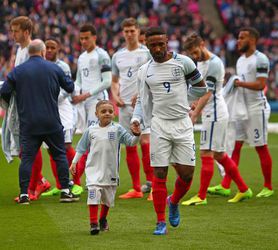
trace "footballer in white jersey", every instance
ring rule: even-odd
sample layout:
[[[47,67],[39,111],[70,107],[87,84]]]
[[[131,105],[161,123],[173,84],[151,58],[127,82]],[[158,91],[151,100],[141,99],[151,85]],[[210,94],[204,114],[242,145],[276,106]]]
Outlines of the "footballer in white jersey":
[[[141,66],[151,59],[149,51],[145,46],[140,44],[135,50],[129,51],[126,47],[121,49],[114,54],[112,58],[112,74],[119,77],[120,93],[121,98],[125,104],[129,105],[133,104],[131,102],[133,96],[137,94],[137,88],[136,84],[138,71]]]
[[[103,100],[108,98],[106,89],[110,88],[112,75],[111,74],[111,62],[110,58],[108,54],[105,50],[101,48],[96,45],[96,29],[93,25],[89,24],[84,24],[80,29],[80,42],[84,51],[78,59],[77,68],[77,74],[75,84],[80,91],[79,95],[73,96],[72,99],[73,104],[81,104],[83,107],[83,112],[79,112],[85,114],[85,118],[83,118],[86,122],[88,126],[97,122],[97,119],[95,115],[95,107],[98,100]]]
[[[145,115],[144,122],[148,127],[150,124],[150,118],[157,117],[161,119],[170,120],[182,119],[189,116],[190,107],[188,101],[188,91],[189,85],[193,86],[201,81],[202,78],[193,61],[189,57],[173,52],[172,57],[167,61],[160,63],[152,60],[143,66],[138,77],[138,78],[142,85],[141,90],[143,90],[141,97],[144,100],[143,105],[143,112]]]
[[[123,127],[129,131],[129,129],[138,93],[137,82],[137,77],[139,68],[148,61],[149,61],[151,57],[148,49],[143,45],[139,43],[139,38],[140,30],[136,19],[132,18],[125,18],[121,24],[122,32],[125,42],[125,47],[115,53],[112,58],[112,82],[111,89],[114,101],[119,108],[119,122]],[[140,198],[144,195],[142,192],[146,193],[151,191],[151,185],[153,173],[153,169],[150,165],[149,147],[150,135],[150,129],[146,126],[142,131],[142,135],[140,139],[140,143],[142,154],[142,163],[146,178],[147,181],[145,185],[140,186],[140,161],[137,146],[131,147],[126,147],[126,155],[127,165],[132,178],[133,190],[119,196],[123,199]],[[151,193],[147,200],[152,200]]]
[[[241,149],[244,142],[248,142],[250,146],[254,146],[259,158],[264,180],[263,189],[255,196],[259,198],[272,196],[274,193],[272,186],[272,158],[269,152],[267,141],[267,126],[269,114],[269,106],[263,92],[264,88],[266,87],[269,69],[269,61],[265,55],[256,49],[259,37],[259,33],[255,28],[249,27],[245,27],[240,29],[237,42],[237,48],[242,55],[238,60],[236,67],[236,72],[239,79],[234,79],[234,86],[242,90],[249,120],[237,122],[236,127],[236,141],[233,153],[233,158],[237,165],[239,162]],[[229,190],[231,182],[231,177],[227,174],[226,174],[221,184],[221,189]],[[216,190],[215,187],[211,187],[213,192]]]
[[[120,107],[119,114],[119,121],[122,126],[129,130],[130,122],[132,117],[133,111],[132,101],[134,96],[137,96],[137,76],[139,68],[148,61],[149,61],[151,57],[148,49],[144,45],[140,45],[137,49],[130,51],[126,48],[121,49],[113,55],[112,60],[112,75],[119,77],[119,94],[125,105],[124,107]],[[147,129],[146,133],[149,133],[149,130]]]
[[[246,105],[248,114],[248,118],[247,122],[241,122],[237,124],[237,141],[246,141],[252,146],[261,146],[267,144],[267,129],[268,121],[270,114],[270,108],[263,89],[259,90],[255,89],[243,88],[243,92],[244,98]],[[262,78],[267,79],[269,70],[269,61],[267,57],[262,53],[256,50],[253,54],[247,57],[244,53],[238,60],[236,67],[236,73],[240,78],[242,82],[256,82],[258,78]]]
[[[96,46],[92,51],[88,52],[86,51],[82,53],[78,59],[77,67],[78,67],[76,79],[75,83],[80,90],[80,94],[89,93],[90,97],[85,100],[83,104],[84,106],[86,118],[85,119],[87,126],[98,121],[95,115],[95,106],[98,100],[103,100],[108,99],[108,94],[106,90],[110,85],[112,83],[106,84],[102,84],[102,74],[111,71],[111,61],[109,56],[107,52],[101,48]]]
[[[141,94],[143,113],[150,115],[144,119],[144,124],[151,127],[151,166],[168,166],[170,162],[194,166],[195,164],[195,147],[193,135],[193,128],[189,116],[190,107],[187,100],[187,82],[191,85],[198,83],[202,80],[201,75],[191,59],[185,56],[173,52],[172,58],[164,62],[160,63],[153,60],[147,63],[145,71],[140,75],[142,87],[145,91]],[[181,141],[180,148],[174,149],[165,145],[165,138],[168,138],[167,141],[171,139],[177,143]],[[172,128],[168,121],[177,124]],[[184,121],[178,126],[179,120]],[[174,127],[178,132],[175,136]],[[182,150],[183,143],[185,145]],[[162,149],[168,148],[166,151]]]
[[[202,165],[201,171],[200,186],[198,194],[181,204],[186,205],[206,205],[207,201],[206,197],[209,184],[213,175],[214,169],[214,160],[215,160],[224,167],[225,171],[231,173],[240,191],[244,197],[242,197],[236,201],[233,200],[228,202],[236,202],[242,199],[252,197],[252,193],[243,181],[236,165],[226,152],[226,135],[228,123],[228,110],[221,91],[223,84],[225,71],[221,59],[207,49],[205,45],[205,42],[198,34],[194,33],[187,37],[184,45],[188,54],[197,62],[197,66],[205,80],[209,90],[210,91],[199,99],[194,109],[191,113],[192,122],[195,123],[198,116],[202,114],[202,125],[200,143],[200,153]],[[234,199],[237,199],[237,195]]]
[[[152,56],[153,60],[142,66],[138,75],[140,90],[140,97],[144,124],[151,127],[150,138],[151,166],[154,166],[153,179],[153,202],[157,218],[156,228],[153,233],[155,235],[165,235],[167,231],[165,218],[166,198],[169,206],[169,219],[170,223],[173,227],[177,227],[180,222],[180,217],[178,205],[179,201],[186,193],[190,187],[194,171],[195,161],[195,147],[192,123],[188,113],[190,109],[187,97],[189,91],[200,97],[208,91],[200,73],[197,69],[195,64],[189,57],[174,53],[168,52],[168,38],[165,31],[159,27],[152,27],[147,30],[146,35],[146,44]],[[167,190],[166,186],[169,163],[172,163],[175,168],[177,175],[176,184],[173,194],[167,197]]]
[[[223,84],[225,71],[224,70],[224,66],[220,58],[213,54],[211,54],[209,59],[205,61],[198,62],[197,67],[202,75],[206,80],[208,88],[211,93],[210,97],[205,101],[207,101],[202,110],[202,125],[200,143],[200,150],[210,150],[218,152],[222,152],[226,151],[225,144],[226,146],[226,132],[228,124],[228,119],[229,117],[226,103],[223,96],[221,91]],[[198,105],[195,109],[198,110]]]

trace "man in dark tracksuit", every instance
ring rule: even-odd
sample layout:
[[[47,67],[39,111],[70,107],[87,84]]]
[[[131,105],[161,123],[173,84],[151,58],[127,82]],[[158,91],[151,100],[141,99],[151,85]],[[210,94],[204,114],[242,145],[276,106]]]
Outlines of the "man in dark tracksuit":
[[[19,169],[20,198],[18,203],[25,204],[29,204],[28,192],[27,192],[30,179],[32,165],[37,152],[43,141],[48,145],[52,156],[56,162],[57,166],[59,180],[62,186],[60,202],[69,202],[80,199],[70,192],[69,187],[69,170],[64,143],[63,127],[60,120],[58,109],[58,96],[61,87],[70,93],[74,91],[74,85],[72,80],[56,65],[44,59],[45,51],[45,45],[41,40],[37,39],[30,43],[29,48],[30,58],[24,63],[16,67],[9,73],[5,82],[0,92],[2,98],[7,99],[12,91],[16,91],[16,96],[17,106],[20,124],[20,144],[22,157]]]

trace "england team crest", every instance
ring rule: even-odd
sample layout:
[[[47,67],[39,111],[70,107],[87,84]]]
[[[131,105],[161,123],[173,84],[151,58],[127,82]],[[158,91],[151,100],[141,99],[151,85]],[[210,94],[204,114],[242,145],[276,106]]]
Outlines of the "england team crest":
[[[172,74],[175,79],[177,79],[181,78],[182,74],[182,71],[180,67],[173,67],[171,71],[172,71]]]
[[[116,138],[116,133],[114,132],[108,132],[108,139],[112,141],[114,141]]]
[[[89,192],[89,198],[92,199],[96,198],[96,189],[90,189]]]

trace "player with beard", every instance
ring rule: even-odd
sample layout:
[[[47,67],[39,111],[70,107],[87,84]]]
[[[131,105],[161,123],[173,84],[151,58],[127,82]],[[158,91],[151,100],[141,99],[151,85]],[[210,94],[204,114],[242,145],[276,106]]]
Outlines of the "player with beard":
[[[202,119],[202,125],[200,143],[200,151],[202,166],[200,176],[200,188],[198,194],[187,201],[181,203],[184,205],[206,205],[207,203],[206,195],[208,186],[213,175],[214,167],[214,159],[224,167],[226,173],[230,174],[237,185],[240,192],[236,194],[236,197],[228,201],[231,202],[237,202],[252,197],[252,192],[243,181],[236,165],[226,153],[225,142],[229,116],[226,103],[222,94],[222,87],[225,73],[224,66],[221,59],[207,49],[204,40],[198,35],[194,33],[192,35],[188,36],[184,44],[187,54],[191,56],[191,58],[197,62],[197,68],[205,79],[209,92],[200,98],[195,108],[191,113],[191,119],[193,123],[196,123],[198,116],[201,115]]]
[[[167,234],[165,215],[166,199],[169,206],[169,219],[171,226],[176,227],[180,224],[179,202],[189,189],[191,185],[195,163],[195,147],[192,122],[189,116],[190,107],[188,101],[188,94],[198,98],[204,95],[207,91],[207,87],[194,63],[189,57],[173,52],[168,52],[167,48],[168,42],[168,38],[165,31],[159,27],[152,27],[147,30],[146,35],[146,44],[153,58],[141,67],[138,73],[139,96],[136,106],[140,100],[141,104],[144,125],[151,128],[150,139],[150,143],[151,165],[154,169],[153,186],[153,202],[157,218],[157,224],[153,235],[163,235]],[[177,177],[173,194],[167,197],[167,181],[168,167],[171,162],[177,172]]]
[[[246,27],[241,29],[239,33],[237,46],[239,51],[242,55],[238,60],[236,66],[236,72],[240,79],[235,81],[234,85],[239,88],[243,88],[244,97],[248,113],[248,120],[237,123],[236,136],[236,144],[233,153],[232,158],[238,166],[240,158],[240,153],[243,143],[246,142],[251,146],[255,147],[259,157],[264,178],[264,187],[257,195],[257,197],[268,197],[274,194],[272,187],[272,159],[267,144],[267,125],[270,112],[269,105],[263,91],[266,85],[269,71],[269,61],[266,55],[256,49],[256,45],[259,38],[259,32],[255,29],[251,27]],[[209,188],[210,193],[215,194],[219,194],[219,190],[230,189],[231,179],[229,175],[226,175],[221,184],[214,187]]]

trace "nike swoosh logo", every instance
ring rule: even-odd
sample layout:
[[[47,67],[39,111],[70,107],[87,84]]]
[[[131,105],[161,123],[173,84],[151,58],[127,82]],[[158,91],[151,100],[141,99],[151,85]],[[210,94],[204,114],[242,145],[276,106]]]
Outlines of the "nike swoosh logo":
[[[148,78],[154,75],[155,74],[150,74],[152,75],[147,75],[147,79]]]
[[[191,158],[191,161],[195,161],[195,158]]]

